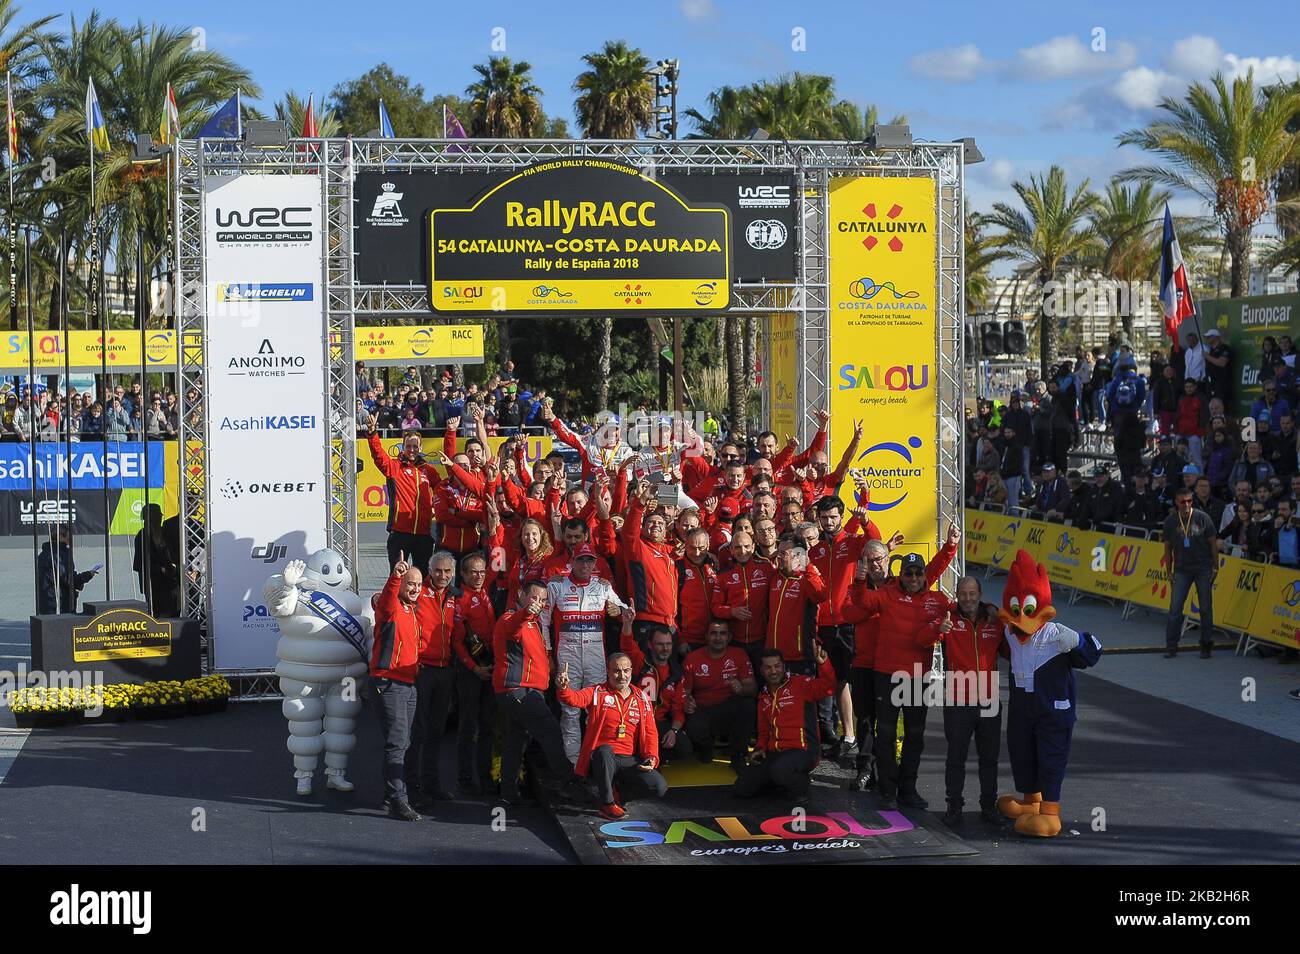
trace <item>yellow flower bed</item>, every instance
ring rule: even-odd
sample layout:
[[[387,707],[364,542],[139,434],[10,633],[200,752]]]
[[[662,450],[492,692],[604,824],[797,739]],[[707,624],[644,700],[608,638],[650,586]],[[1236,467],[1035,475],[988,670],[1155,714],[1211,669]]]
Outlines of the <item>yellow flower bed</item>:
[[[169,680],[145,684],[121,684],[80,688],[33,687],[9,691],[6,696],[6,704],[17,715],[40,713],[79,712],[102,709],[112,711],[204,701],[217,701],[229,698],[232,688],[223,676],[213,675],[184,681]]]

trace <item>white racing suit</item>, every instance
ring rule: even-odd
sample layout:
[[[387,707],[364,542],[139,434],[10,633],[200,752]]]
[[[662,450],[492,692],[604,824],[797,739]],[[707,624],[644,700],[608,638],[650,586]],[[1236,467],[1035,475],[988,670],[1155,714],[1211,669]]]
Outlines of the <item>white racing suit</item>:
[[[567,671],[570,689],[577,690],[605,682],[607,673],[604,634],[607,603],[622,604],[608,580],[593,578],[585,585],[576,584],[569,576],[553,578],[547,585],[548,595],[547,603],[540,616],[539,623],[550,648],[553,619],[557,673]],[[581,709],[561,704],[560,722],[566,755],[576,764],[581,748],[582,734],[580,721]]]

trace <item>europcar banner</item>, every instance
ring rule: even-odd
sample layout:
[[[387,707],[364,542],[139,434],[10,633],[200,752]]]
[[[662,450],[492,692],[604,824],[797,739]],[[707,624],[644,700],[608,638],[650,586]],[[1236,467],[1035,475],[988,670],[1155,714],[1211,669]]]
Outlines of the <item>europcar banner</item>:
[[[930,177],[841,177],[830,180],[830,306],[831,426],[829,454],[833,465],[851,441],[855,420],[864,422],[863,440],[849,473],[866,478],[870,491],[869,513],[885,536],[902,530],[909,548],[931,555],[944,528],[939,527],[936,472],[937,402],[935,366],[937,353],[937,253],[935,185]],[[850,478],[840,488],[848,506],[854,506],[855,484]]]
[[[429,214],[430,271],[429,286],[432,309],[443,313],[520,312],[718,312],[728,308],[732,277],[730,212],[723,206],[688,201],[637,168],[597,157],[560,158],[524,168],[466,207],[434,208]]]
[[[209,489],[210,577],[209,621],[218,669],[266,669],[275,664],[275,636],[244,613],[244,606],[260,602],[263,583],[288,560],[303,558],[325,545],[329,491],[326,467],[327,431],[324,304],[321,287],[322,265],[321,184],[318,175],[247,175],[208,179],[204,199],[204,246],[208,340],[205,402],[209,440],[204,459]],[[265,375],[248,374],[249,360],[272,355],[293,373]]]
[[[1276,341],[1283,335],[1300,341],[1300,294],[1284,294],[1231,299],[1216,299],[1199,302],[1201,329],[1218,328],[1233,352],[1230,368],[1232,372],[1229,413],[1243,417],[1249,415],[1254,402],[1262,397],[1261,360],[1263,338],[1271,337]]]

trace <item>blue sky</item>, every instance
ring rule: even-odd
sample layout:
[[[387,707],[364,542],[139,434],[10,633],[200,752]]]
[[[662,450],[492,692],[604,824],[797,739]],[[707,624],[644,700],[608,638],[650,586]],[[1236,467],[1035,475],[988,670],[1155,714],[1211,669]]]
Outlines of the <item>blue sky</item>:
[[[1044,3],[796,3],[767,0],[670,0],[634,4],[594,0],[431,4],[408,0],[279,4],[262,0],[226,0],[207,9],[155,0],[94,4],[23,2],[21,16],[85,14],[97,6],[106,16],[202,27],[209,47],[220,49],[255,73],[269,106],[286,88],[322,94],[384,60],[432,92],[461,92],[474,77],[472,66],[491,55],[495,28],[504,30],[505,54],[531,63],[548,112],[572,118],[572,81],[581,68],[580,57],[610,39],[624,38],[652,59],[675,56],[682,61],[681,107],[702,106],[709,90],[797,70],[834,75],[838,97],[908,115],[915,137],[945,140],[973,134],[988,161],[968,170],[967,184],[974,209],[1011,196],[1010,183],[1059,162],[1074,182],[1087,175],[1098,185],[1114,172],[1145,160],[1140,152],[1115,147],[1116,133],[1149,120],[1160,94],[1177,93],[1220,68],[1230,73],[1254,65],[1258,77],[1295,79],[1300,63],[1300,6],[1259,1],[1244,9],[1221,2],[1048,4]],[[1196,203],[1183,201],[1175,211],[1197,212]]]

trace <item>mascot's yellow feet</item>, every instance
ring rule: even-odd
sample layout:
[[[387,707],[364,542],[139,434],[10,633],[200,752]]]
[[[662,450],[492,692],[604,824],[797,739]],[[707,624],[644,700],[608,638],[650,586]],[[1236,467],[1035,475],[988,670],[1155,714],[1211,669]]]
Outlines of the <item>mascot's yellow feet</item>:
[[[1042,802],[1037,814],[1027,814],[1017,819],[1014,828],[1019,834],[1035,837],[1051,837],[1057,835],[1061,829],[1061,825],[1059,817],[1060,809],[1060,802]]]
[[[1017,819],[1026,815],[1034,815],[1038,813],[1042,798],[1041,793],[1025,793],[1021,800],[1012,795],[1005,795],[998,799],[997,806],[1002,815],[1008,818]]]

